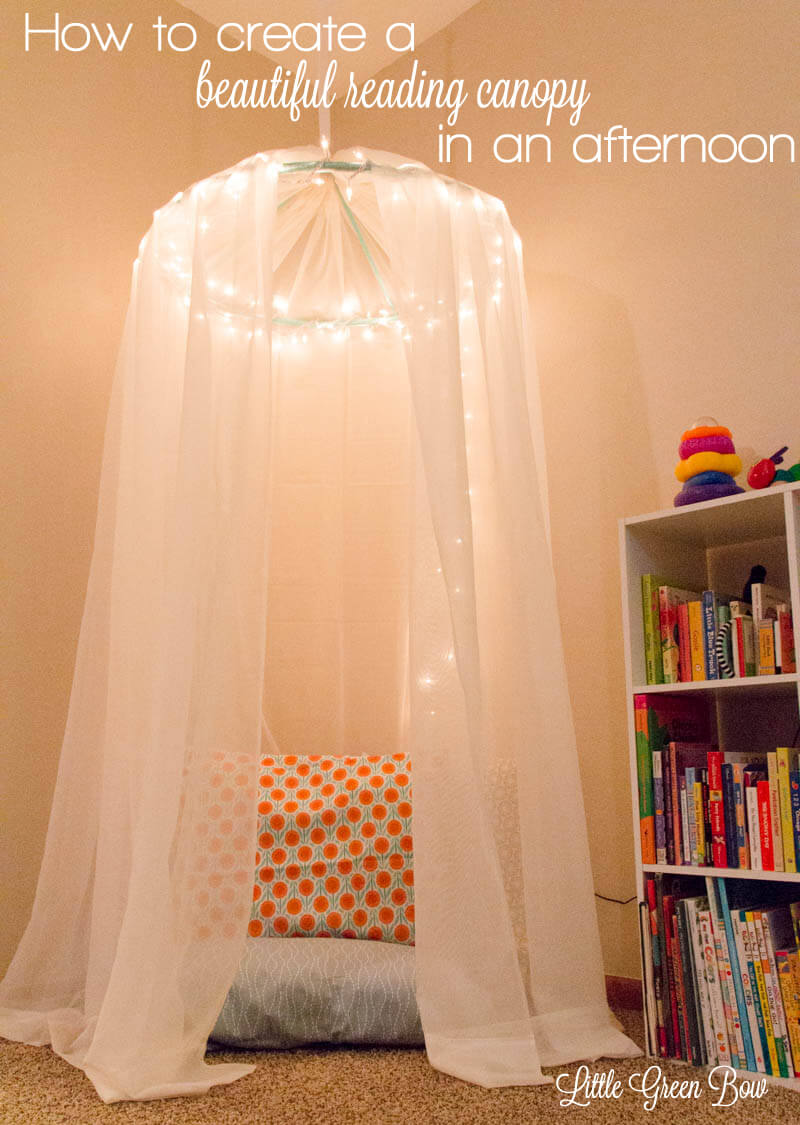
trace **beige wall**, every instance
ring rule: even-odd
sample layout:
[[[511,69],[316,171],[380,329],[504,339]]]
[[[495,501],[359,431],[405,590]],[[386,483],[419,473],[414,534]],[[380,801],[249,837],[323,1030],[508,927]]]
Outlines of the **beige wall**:
[[[711,414],[730,427],[739,446],[767,455],[787,441],[800,460],[800,398],[797,375],[797,211],[791,202],[792,169],[753,165],[579,165],[570,158],[571,127],[553,126],[554,158],[551,166],[502,166],[492,159],[492,139],[501,132],[543,132],[537,113],[480,111],[468,104],[455,130],[473,136],[473,163],[450,165],[449,172],[502,198],[522,238],[543,400],[555,555],[567,661],[580,751],[596,891],[621,900],[634,893],[616,522],[619,516],[670,506],[678,486],[672,476],[679,434],[698,416]],[[472,89],[482,77],[586,78],[592,95],[576,132],[601,132],[618,122],[634,133],[798,132],[792,44],[798,39],[798,9],[794,1],[628,0],[611,2],[483,0],[421,49],[420,62],[432,76],[463,77]],[[439,111],[372,113],[350,111],[336,118],[336,144],[384,147],[435,165]],[[607,973],[639,975],[635,905],[598,904]],[[400,61],[390,73],[402,77],[410,66]]]
[[[567,159],[529,170],[495,164],[486,143],[497,131],[540,131],[536,120],[521,114],[476,115],[468,109],[461,125],[481,149],[471,167],[453,165],[451,172],[502,197],[523,239],[546,423],[555,550],[568,665],[579,740],[597,890],[624,899],[633,889],[615,525],[617,516],[670,503],[676,435],[698,414],[712,413],[731,427],[739,444],[767,453],[789,440],[800,457],[797,395],[792,393],[794,248],[787,171],[760,167],[581,167]],[[89,563],[105,413],[133,258],[152,211],[185,185],[258,149],[306,142],[315,125],[289,127],[271,113],[192,110],[197,52],[156,62],[148,40],[135,40],[120,59],[23,54],[19,46],[22,13],[53,8],[16,1],[6,8],[2,44],[8,91],[4,99],[5,268],[2,473],[5,542],[0,560],[7,624],[0,669],[3,697],[0,970],[9,958],[30,910],[56,768]],[[494,75],[587,77],[593,94],[581,128],[599,130],[619,121],[635,132],[790,130],[793,0],[753,3],[626,0],[610,3],[484,0],[419,52],[431,72],[475,78]],[[345,114],[335,117],[336,141],[390,148],[435,164],[436,113]],[[599,904],[608,973],[637,974],[634,908]],[[175,3],[105,1],[102,8],[76,1],[65,19],[151,22],[189,18]],[[248,74],[246,60],[236,56],[231,73]]]
[[[0,680],[2,694],[0,776],[1,827],[0,854],[0,973],[4,970],[29,915],[43,844],[64,725],[93,536],[102,443],[110,385],[127,302],[132,262],[154,211],[186,185],[262,149],[314,140],[317,128],[292,126],[261,111],[194,110],[194,84],[204,41],[191,53],[157,60],[148,32],[160,13],[167,22],[191,19],[200,31],[205,25],[171,0],[76,2],[63,6],[14,0],[3,12],[2,49],[5,75],[2,220],[4,247],[2,437],[0,441],[3,540],[0,563],[4,617]],[[35,13],[41,26],[56,8],[64,21],[109,21],[122,28],[133,19],[137,34],[118,58],[37,51],[26,57],[21,47],[24,10]],[[231,76],[268,74],[267,59],[238,60],[227,67]]]

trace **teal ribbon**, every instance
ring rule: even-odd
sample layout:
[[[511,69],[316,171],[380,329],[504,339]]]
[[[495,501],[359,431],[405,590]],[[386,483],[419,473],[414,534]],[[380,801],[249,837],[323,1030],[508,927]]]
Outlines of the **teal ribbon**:
[[[380,287],[387,304],[395,315],[397,311],[387,291],[384,281],[375,263],[367,245],[361,229],[352,210],[349,206],[338,185],[334,181],[334,187],[347,217],[356,235],[365,257]]]
[[[389,294],[382,276],[367,245],[362,229],[335,180],[334,186],[341,205],[356,237],[369,266],[379,285],[385,301],[391,312],[391,316],[378,318],[365,317],[325,323],[350,326],[365,326],[384,323],[398,319],[397,310]],[[303,171],[331,170],[336,171],[368,171],[375,166],[369,161],[359,164],[343,161],[324,160],[320,161],[290,162],[283,165],[280,174]],[[273,318],[273,324],[297,325],[321,323],[313,320],[293,320],[285,318]],[[279,210],[291,202],[302,188],[280,202],[278,206]]]
[[[358,163],[332,160],[328,159],[319,161],[289,162],[282,165],[280,175],[300,171],[326,169],[341,171],[367,171],[376,166],[369,161]]]

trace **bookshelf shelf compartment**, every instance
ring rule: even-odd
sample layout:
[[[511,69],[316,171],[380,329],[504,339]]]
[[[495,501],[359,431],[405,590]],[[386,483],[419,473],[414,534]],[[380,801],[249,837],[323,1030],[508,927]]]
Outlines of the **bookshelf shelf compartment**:
[[[642,596],[642,576],[660,576],[650,586],[671,585],[685,591],[711,591],[737,599],[752,565],[764,565],[768,584],[779,587],[791,609],[795,653],[800,651],[800,484],[796,483],[619,521],[622,580],[622,611],[628,702],[629,756],[648,1054],[693,1061],[697,1070],[724,1060],[719,1033],[730,1047],[738,1076],[759,1079],[800,1092],[800,1078],[779,1078],[777,1072],[800,1062],[800,1033],[790,1042],[790,1024],[800,1023],[799,988],[789,986],[787,973],[799,974],[800,917],[792,913],[788,932],[780,926],[800,899],[800,872],[699,866],[697,858],[720,861],[750,846],[749,826],[757,825],[753,847],[764,846],[765,863],[792,846],[792,822],[787,820],[793,755],[777,748],[796,747],[800,723],[800,672],[647,685]],[[764,965],[761,993],[756,992],[752,954]],[[650,862],[663,857],[693,857],[695,864]],[[755,1023],[777,1029],[769,1032],[770,1053]],[[640,825],[639,765],[642,769],[644,800]],[[753,1072],[765,1058],[770,1074]],[[658,795],[659,817],[654,816],[652,790]],[[654,666],[653,645],[648,639],[651,674]],[[794,852],[800,867],[800,846],[794,837]],[[706,650],[708,672],[715,665]]]
[[[735,496],[679,508],[674,508],[629,518],[623,521],[625,526],[640,534],[652,531],[664,542],[699,547],[706,549],[779,537],[785,533],[784,494],[797,490],[797,484],[787,484],[760,491],[753,491]]]
[[[624,584],[623,601],[623,628],[626,641],[626,660],[630,685],[647,683],[641,577],[648,574],[661,576],[661,583],[686,591],[714,590],[723,600],[740,597],[753,564],[766,566],[768,585],[785,590],[794,611],[795,651],[800,641],[798,555],[800,551],[800,482],[766,493],[748,493],[730,498],[620,521],[620,546]],[[685,682],[669,685],[676,690],[701,690]],[[750,676],[755,680],[778,679],[770,676]]]

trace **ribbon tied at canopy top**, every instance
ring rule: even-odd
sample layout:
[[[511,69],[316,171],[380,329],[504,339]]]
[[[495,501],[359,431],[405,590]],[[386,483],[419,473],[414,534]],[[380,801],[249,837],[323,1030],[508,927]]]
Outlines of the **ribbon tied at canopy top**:
[[[410,184],[423,182],[458,209],[466,205],[486,214],[492,276],[488,278],[491,299],[499,304],[504,286],[504,253],[520,251],[519,237],[511,230],[501,201],[464,184],[432,173],[425,165],[382,152],[350,149],[332,155],[312,147],[258,154],[179,193],[153,217],[161,267],[183,291],[183,303],[201,315],[206,311],[229,322],[229,332],[256,330],[269,318],[276,339],[298,341],[313,327],[340,333],[359,328],[368,335],[376,327],[389,326],[409,337],[399,306],[410,301],[414,319],[429,331],[441,322],[443,300],[428,307],[407,286],[389,250],[385,218],[376,184],[391,185],[391,200],[400,203]],[[252,212],[241,205],[263,175],[276,177],[277,214],[271,232],[271,276],[264,274],[261,256],[242,254],[235,237]],[[469,316],[474,296],[470,280],[444,315]],[[497,216],[501,215],[514,247],[495,229]],[[199,271],[204,277],[204,293],[199,294],[193,284]],[[270,311],[265,317],[266,292],[270,291]]]

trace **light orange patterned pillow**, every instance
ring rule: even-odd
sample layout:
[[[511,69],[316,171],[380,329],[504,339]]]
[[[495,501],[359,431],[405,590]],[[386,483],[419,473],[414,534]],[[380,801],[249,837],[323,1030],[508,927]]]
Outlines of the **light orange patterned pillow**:
[[[338,759],[316,756],[265,757],[262,762],[257,861],[249,934],[253,936],[308,936],[355,938],[414,944],[413,857],[410,761],[406,754],[367,756]]]

